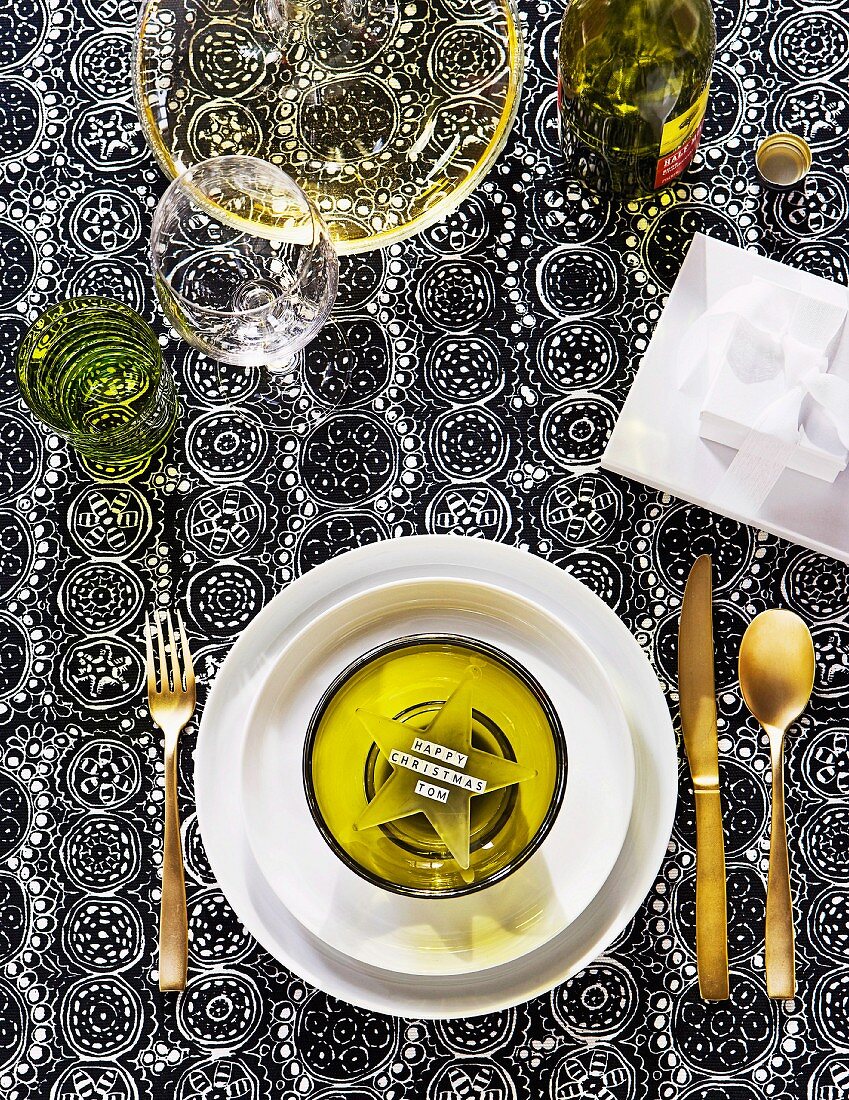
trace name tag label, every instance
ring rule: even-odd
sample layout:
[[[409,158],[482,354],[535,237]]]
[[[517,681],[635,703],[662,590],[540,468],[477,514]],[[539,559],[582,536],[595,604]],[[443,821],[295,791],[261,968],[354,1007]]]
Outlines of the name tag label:
[[[468,762],[468,756],[440,744],[431,742],[423,738],[415,737],[412,746],[412,751],[442,763],[464,769]]]
[[[422,780],[418,780],[415,787],[415,793],[419,794],[425,797],[443,804],[447,803],[450,793],[449,789],[426,782]]]
[[[474,776],[460,772],[445,766],[400,750],[393,750],[390,755],[390,762],[394,765],[399,766],[428,777],[469,791],[474,794],[483,794],[486,789],[486,782]]]

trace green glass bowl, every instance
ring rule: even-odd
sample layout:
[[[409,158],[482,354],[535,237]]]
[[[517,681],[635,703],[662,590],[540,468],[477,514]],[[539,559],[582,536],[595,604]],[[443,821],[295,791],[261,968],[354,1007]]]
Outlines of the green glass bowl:
[[[544,689],[517,661],[487,643],[454,635],[421,635],[393,640],[362,656],[342,672],[326,691],[315,710],[306,736],[303,765],[306,796],[314,821],[331,849],[353,871],[382,888],[407,896],[454,897],[485,888],[505,878],[532,856],[547,835],[562,805],[567,775],[567,750],[561,724]],[[410,727],[411,737],[424,732],[443,703],[471,667],[480,669],[473,691],[472,746],[535,770],[534,778],[471,798],[470,867],[463,871],[422,813],[360,831],[354,824],[393,771],[356,715],[358,708],[396,720]]]
[[[164,365],[157,337],[152,328],[131,308],[105,297],[88,296],[68,299],[50,307],[36,319],[22,340],[17,357],[18,384],[23,398],[34,415],[54,429],[88,460],[108,466],[137,463],[151,454],[171,435],[178,409],[172,374]]]

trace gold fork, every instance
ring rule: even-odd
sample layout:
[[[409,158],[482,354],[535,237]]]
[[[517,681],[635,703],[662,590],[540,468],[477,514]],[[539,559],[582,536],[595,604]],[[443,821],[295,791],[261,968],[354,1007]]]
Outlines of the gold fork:
[[[188,946],[187,911],[177,792],[177,751],[180,734],[194,712],[196,700],[195,680],[192,660],[181,616],[177,614],[184,673],[181,669],[170,611],[166,611],[170,671],[160,615],[154,611],[153,626],[157,639],[159,674],[157,678],[151,622],[146,622],[146,660],[148,699],[152,719],[165,736],[165,814],[159,942],[159,986],[162,991],[184,990],[186,983]]]

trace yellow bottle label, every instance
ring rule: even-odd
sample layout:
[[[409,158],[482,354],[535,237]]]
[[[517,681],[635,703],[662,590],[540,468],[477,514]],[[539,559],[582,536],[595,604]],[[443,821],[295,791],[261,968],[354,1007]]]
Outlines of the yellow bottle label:
[[[699,98],[684,112],[666,122],[662,130],[660,146],[660,158],[657,165],[655,181],[655,188],[663,186],[682,172],[691,161],[697,149],[702,132],[710,88],[708,84]]]

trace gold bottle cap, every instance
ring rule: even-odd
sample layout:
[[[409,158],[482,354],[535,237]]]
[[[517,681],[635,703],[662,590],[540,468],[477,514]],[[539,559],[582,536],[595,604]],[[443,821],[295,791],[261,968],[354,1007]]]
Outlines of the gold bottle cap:
[[[770,187],[783,190],[794,187],[802,181],[811,167],[812,157],[810,148],[803,138],[787,132],[779,132],[770,135],[759,144],[755,158],[757,170],[762,180]]]

